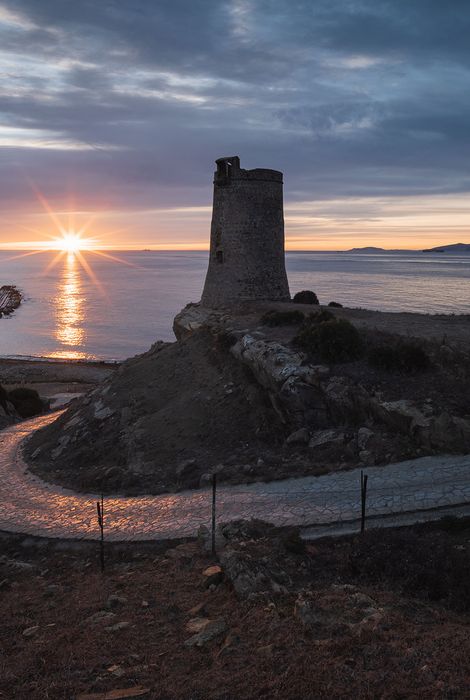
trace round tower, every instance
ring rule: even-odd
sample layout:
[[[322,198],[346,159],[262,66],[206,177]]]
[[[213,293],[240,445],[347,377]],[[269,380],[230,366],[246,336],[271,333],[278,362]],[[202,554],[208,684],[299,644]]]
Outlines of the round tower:
[[[242,301],[259,300],[289,301],[290,296],[285,266],[283,202],[283,177],[281,172],[268,169],[241,170],[239,156],[216,159],[217,169],[214,175],[214,190],[209,263],[201,303],[208,307],[218,307],[232,305]]]

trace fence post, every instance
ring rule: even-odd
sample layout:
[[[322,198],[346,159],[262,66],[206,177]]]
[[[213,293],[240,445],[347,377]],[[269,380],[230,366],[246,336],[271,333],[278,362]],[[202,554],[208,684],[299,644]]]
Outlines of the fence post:
[[[361,471],[361,533],[365,532],[366,508],[367,486],[368,476],[364,474],[362,469]]]
[[[101,501],[97,501],[97,505],[98,523],[100,530],[100,560],[101,570],[103,573],[105,568],[104,557],[104,498],[102,493],[101,497]]]
[[[212,542],[211,549],[213,555],[216,551],[216,529],[215,531],[216,525],[216,494],[217,476],[215,472],[212,475]]]

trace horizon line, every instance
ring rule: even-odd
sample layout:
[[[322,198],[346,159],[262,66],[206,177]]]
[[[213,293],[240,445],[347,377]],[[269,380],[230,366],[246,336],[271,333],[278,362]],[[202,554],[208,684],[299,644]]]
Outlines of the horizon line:
[[[133,252],[210,252],[210,247],[190,247],[186,248],[178,247],[168,247],[136,246],[132,247],[124,246],[96,246],[87,248],[86,247],[79,249],[82,253],[98,251]],[[374,250],[388,252],[423,252],[426,250],[445,248],[456,244],[448,244],[446,243],[428,248],[384,248],[380,246],[364,246],[348,248],[286,248],[284,253],[333,252],[349,252],[355,250]],[[61,248],[30,246],[9,246],[9,244],[0,244],[0,251],[12,252],[31,251],[47,253],[48,252],[62,252]]]

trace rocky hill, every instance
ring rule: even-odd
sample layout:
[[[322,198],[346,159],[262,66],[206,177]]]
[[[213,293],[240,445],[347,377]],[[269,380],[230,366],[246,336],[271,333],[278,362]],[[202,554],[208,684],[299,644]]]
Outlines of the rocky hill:
[[[470,371],[470,324],[467,317],[441,317],[412,314],[387,314],[346,309],[322,310],[318,307],[279,303],[240,309],[228,314],[190,305],[175,318],[176,343],[158,343],[144,354],[130,360],[86,397],[76,400],[58,420],[35,435],[25,449],[32,468],[47,479],[84,490],[118,491],[127,493],[156,492],[204,485],[215,470],[224,481],[239,482],[325,472],[362,465],[383,464],[426,454],[469,451],[470,447],[470,410],[467,390]]]

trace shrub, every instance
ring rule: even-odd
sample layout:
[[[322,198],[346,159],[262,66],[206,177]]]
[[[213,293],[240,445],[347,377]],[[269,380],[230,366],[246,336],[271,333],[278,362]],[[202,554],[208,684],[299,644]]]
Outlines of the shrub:
[[[6,390],[0,384],[0,406],[2,407],[6,414],[8,414],[9,413],[7,403],[8,398],[8,394]]]
[[[454,549],[449,541],[426,537],[415,532],[394,530],[387,533],[370,532],[357,539],[349,561],[350,572],[358,579],[397,588],[405,594],[432,601],[441,601],[449,607],[457,610],[470,611],[470,590],[467,583],[470,575],[470,559],[467,551]]]
[[[14,403],[14,401],[21,401],[29,399],[38,399],[39,395],[36,390],[25,387],[19,387],[14,389],[13,389],[8,392],[8,397],[11,402]]]
[[[36,390],[25,387],[18,387],[8,392],[8,399],[14,406],[18,414],[23,418],[29,418],[41,413],[44,409],[44,406]]]
[[[294,295],[293,300],[294,303],[309,304],[318,305],[319,303],[317,296],[314,291],[308,290],[305,290],[298,292]]]
[[[359,331],[348,321],[341,319],[333,319],[318,323],[313,323],[305,325],[294,339],[294,343],[303,349],[316,355],[324,362],[348,362],[359,358],[363,352],[363,343]]]
[[[332,301],[328,303],[329,308],[330,307],[339,308],[343,308],[343,306],[341,303],[333,301]]]
[[[267,312],[262,316],[261,321],[262,324],[269,326],[296,325],[303,322],[305,318],[303,313],[297,310],[281,311],[272,310]]]
[[[335,318],[334,314],[325,309],[310,314],[307,318],[307,323],[320,323],[331,320],[334,320]]]
[[[423,348],[415,343],[402,342],[395,345],[379,346],[372,348],[368,355],[368,361],[372,366],[389,371],[395,371],[409,373],[424,371],[430,367],[430,360],[429,356]]]

